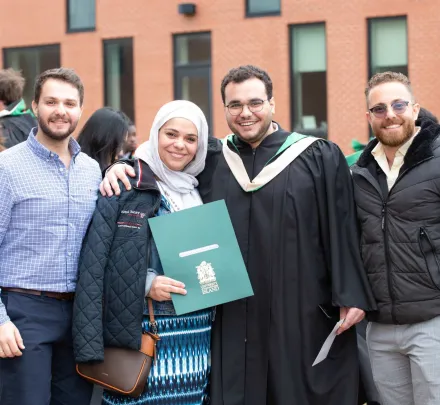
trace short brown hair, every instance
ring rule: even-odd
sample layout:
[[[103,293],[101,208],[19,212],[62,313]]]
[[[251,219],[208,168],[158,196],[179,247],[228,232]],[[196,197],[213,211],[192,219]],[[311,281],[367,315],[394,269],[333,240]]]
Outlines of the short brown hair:
[[[79,93],[80,102],[80,106],[82,106],[84,97],[84,87],[82,82],[80,78],[73,69],[60,67],[61,68],[51,69],[46,71],[37,76],[34,89],[34,101],[38,104],[40,97],[42,88],[45,82],[50,79],[54,79],[68,83],[75,87]]]
[[[11,68],[0,70],[0,100],[4,102],[7,105],[13,103],[22,98],[25,80],[20,71],[17,71]]]
[[[408,78],[408,77],[401,73],[389,71],[381,73],[377,73],[371,77],[365,89],[365,95],[367,99],[368,104],[368,99],[371,89],[383,83],[396,82],[403,84],[407,88],[413,98],[413,93],[411,83]]]
[[[252,78],[256,78],[260,80],[264,83],[266,90],[267,95],[269,100],[272,98],[273,88],[272,80],[271,79],[267,72],[254,65],[245,65],[235,68],[231,69],[223,79],[221,85],[221,92],[223,103],[225,103],[225,89],[228,84],[232,82],[235,83],[241,83]]]

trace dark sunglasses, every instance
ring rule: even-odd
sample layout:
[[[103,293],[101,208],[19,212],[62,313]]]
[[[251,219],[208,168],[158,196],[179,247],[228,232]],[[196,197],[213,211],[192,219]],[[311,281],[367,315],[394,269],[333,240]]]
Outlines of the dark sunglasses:
[[[398,100],[391,103],[391,107],[394,114],[399,115],[404,114],[407,109],[407,108],[410,103],[409,101]],[[388,109],[388,105],[386,104],[379,104],[369,109],[370,112],[373,113],[376,118],[385,118],[387,114]]]

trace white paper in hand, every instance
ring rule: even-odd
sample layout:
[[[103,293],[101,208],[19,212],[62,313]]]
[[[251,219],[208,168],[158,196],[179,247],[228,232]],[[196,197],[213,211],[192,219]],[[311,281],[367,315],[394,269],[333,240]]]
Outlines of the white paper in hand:
[[[334,340],[335,339],[337,335],[336,334],[337,331],[344,321],[344,318],[337,323],[325,341],[312,366],[314,366],[326,359]]]

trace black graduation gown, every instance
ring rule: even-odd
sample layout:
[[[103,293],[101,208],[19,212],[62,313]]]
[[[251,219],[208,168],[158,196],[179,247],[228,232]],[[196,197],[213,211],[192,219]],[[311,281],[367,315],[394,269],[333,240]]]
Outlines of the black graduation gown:
[[[331,142],[320,139],[310,146],[272,181],[256,192],[247,193],[242,190],[229,169],[218,145],[211,145],[206,168],[200,179],[199,190],[205,203],[225,199],[254,291],[255,296],[218,306],[212,337],[211,405],[353,405],[357,403],[359,371],[355,327],[337,337],[326,360],[312,368],[313,362],[326,338],[339,318],[339,306],[345,306],[373,310],[375,305],[361,262],[356,225],[356,217],[349,169],[339,148]],[[264,139],[256,150],[233,137],[250,178],[254,178],[284,142],[289,133],[281,129]]]

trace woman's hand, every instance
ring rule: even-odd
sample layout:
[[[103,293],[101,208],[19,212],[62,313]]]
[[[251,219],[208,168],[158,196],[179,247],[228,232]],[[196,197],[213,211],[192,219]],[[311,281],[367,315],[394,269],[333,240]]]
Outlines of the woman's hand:
[[[187,291],[183,288],[186,286],[182,283],[173,279],[163,276],[157,276],[153,281],[151,287],[148,297],[149,297],[156,301],[166,301],[171,300],[171,293],[186,295]]]

